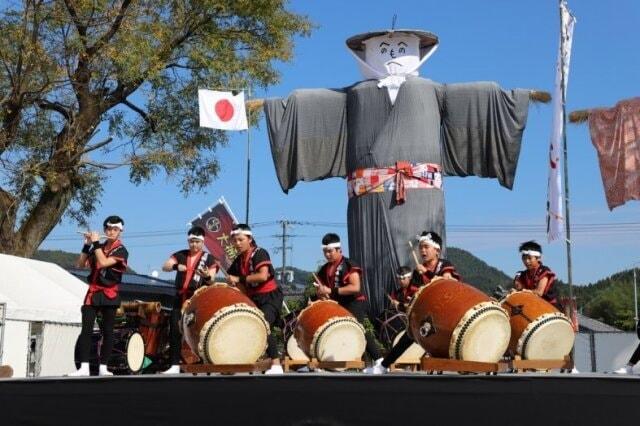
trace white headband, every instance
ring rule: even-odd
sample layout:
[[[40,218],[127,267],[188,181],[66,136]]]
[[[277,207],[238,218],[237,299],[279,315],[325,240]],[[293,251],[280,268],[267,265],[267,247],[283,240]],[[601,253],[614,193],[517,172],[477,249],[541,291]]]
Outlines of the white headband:
[[[189,234],[188,236],[188,240],[196,240],[203,241],[205,240],[204,236],[199,235]]]
[[[541,257],[542,253],[540,251],[532,250],[522,250],[520,253],[523,255],[528,255],[532,256]]]
[[[440,249],[441,247],[440,245],[433,240],[430,233],[428,233],[428,234],[419,238],[419,244],[426,244],[430,245],[435,248]]]
[[[339,242],[333,242],[335,243],[331,243],[324,245],[322,245],[322,249],[335,248],[339,248],[341,247],[341,243]]]
[[[122,222],[119,222],[115,223],[107,223],[106,222],[105,227],[112,227],[120,229],[118,230],[123,230],[123,226]]]
[[[248,236],[252,236],[253,235],[251,231],[249,230],[242,229],[238,228],[239,229],[232,230],[230,234],[231,236],[240,234]]]
[[[397,278],[402,279],[410,278],[412,275],[412,273],[410,272],[408,273],[407,273],[403,275],[397,275]]]

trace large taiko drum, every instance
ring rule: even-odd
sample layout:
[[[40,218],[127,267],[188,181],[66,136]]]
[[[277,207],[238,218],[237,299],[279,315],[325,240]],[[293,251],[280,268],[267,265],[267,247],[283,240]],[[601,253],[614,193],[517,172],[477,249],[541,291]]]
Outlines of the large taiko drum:
[[[498,304],[481,291],[467,284],[448,279],[436,279],[416,292],[408,311],[409,326],[408,330],[415,341],[434,357],[484,362],[496,362],[502,358],[509,344],[510,332],[509,318],[507,312]]]
[[[325,300],[313,302],[300,312],[294,334],[299,346],[308,357],[317,359],[321,361],[349,361],[360,359],[364,352],[366,344],[363,327],[350,312],[334,301]]]
[[[501,302],[502,307],[509,313],[512,333],[509,348],[512,353],[519,355],[524,359],[562,359],[569,354],[574,344],[575,336],[573,328],[569,319],[552,305],[530,290],[524,290],[509,294]]]
[[[210,286],[200,288],[194,294],[183,306],[181,326],[185,340],[192,350],[205,362],[216,364],[248,364],[256,362],[266,349],[268,335],[270,330],[263,314],[248,297],[236,289],[222,283],[217,283]]]

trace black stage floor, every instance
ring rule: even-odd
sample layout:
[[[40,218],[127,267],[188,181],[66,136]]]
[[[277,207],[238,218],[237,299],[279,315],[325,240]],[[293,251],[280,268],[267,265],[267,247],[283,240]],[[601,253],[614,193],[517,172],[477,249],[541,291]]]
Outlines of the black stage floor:
[[[280,376],[246,375],[222,376],[162,375],[76,378],[2,379],[0,383],[0,425],[136,425],[226,425],[233,424],[272,425],[411,425],[418,424],[441,425],[540,425],[589,425],[610,426],[618,424],[633,425],[640,419],[640,376],[532,374],[486,376],[482,375],[426,375],[418,373],[397,373],[381,376],[370,376],[362,374],[329,374],[292,373]]]

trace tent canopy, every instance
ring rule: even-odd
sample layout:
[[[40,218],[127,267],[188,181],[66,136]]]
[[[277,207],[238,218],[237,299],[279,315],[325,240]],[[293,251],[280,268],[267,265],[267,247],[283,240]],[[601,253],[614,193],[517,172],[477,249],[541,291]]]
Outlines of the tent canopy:
[[[50,263],[8,255],[0,254],[0,303],[6,303],[6,318],[11,320],[44,321],[66,323],[81,323],[80,307],[87,289],[86,284],[57,265]]]

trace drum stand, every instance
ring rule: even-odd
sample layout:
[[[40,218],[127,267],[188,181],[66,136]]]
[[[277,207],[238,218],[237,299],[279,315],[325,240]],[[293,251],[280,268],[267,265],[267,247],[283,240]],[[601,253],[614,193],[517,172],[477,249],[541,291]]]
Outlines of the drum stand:
[[[421,370],[429,374],[435,373],[440,374],[445,371],[464,373],[477,373],[496,374],[509,371],[509,364],[501,361],[497,362],[483,362],[427,357],[423,357],[420,364]]]
[[[421,369],[421,365],[422,359],[415,361],[397,362],[390,365],[389,369],[390,371],[399,370],[408,370],[414,372],[415,372]]]
[[[364,361],[360,360],[344,361],[320,361],[314,358],[310,360],[293,360],[286,356],[283,364],[283,368],[286,373],[292,370],[290,369],[296,370],[299,368],[306,367],[310,370],[323,369],[323,370],[348,369],[363,369],[365,365]]]
[[[181,371],[187,373],[192,373],[193,375],[202,374],[210,375],[212,373],[228,374],[243,373],[261,373],[267,370],[271,367],[271,360],[263,360],[252,364],[185,364],[181,365]]]
[[[558,369],[571,372],[574,365],[569,355],[563,359],[547,360],[534,360],[536,359],[528,360],[523,359],[517,354],[510,363],[512,371],[517,373],[518,372],[534,371]]]

